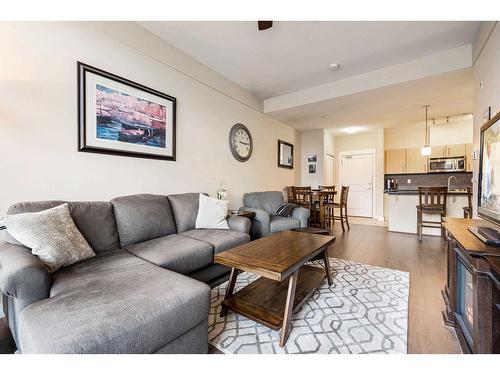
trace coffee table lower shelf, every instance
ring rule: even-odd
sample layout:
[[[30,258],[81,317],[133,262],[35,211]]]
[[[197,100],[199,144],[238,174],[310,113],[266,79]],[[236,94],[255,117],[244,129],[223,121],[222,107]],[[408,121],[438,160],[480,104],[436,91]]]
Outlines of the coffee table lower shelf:
[[[284,319],[289,282],[288,278],[280,282],[265,278],[261,277],[222,302],[222,306],[248,318],[276,331],[280,330],[283,324]],[[293,310],[298,309],[323,282],[326,277],[325,269],[306,265],[299,269],[294,299]]]

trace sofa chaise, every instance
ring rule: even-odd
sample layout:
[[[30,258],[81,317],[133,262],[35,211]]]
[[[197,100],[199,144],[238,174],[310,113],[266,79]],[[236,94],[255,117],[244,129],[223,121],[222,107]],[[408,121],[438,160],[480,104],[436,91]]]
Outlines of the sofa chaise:
[[[249,241],[250,220],[239,216],[231,216],[227,219],[231,230],[195,229],[195,222],[198,210],[199,193],[186,193],[166,196],[143,194],[115,198],[108,202],[68,202],[72,218],[80,231],[97,255],[50,274],[32,252],[6,233],[6,242],[0,242],[0,286],[6,318],[19,351],[23,353],[207,353],[207,322],[210,305],[210,286],[223,281],[229,271],[226,267],[212,263],[215,254]],[[57,206],[64,201],[45,201],[13,204],[7,214],[39,211]]]
[[[260,238],[275,233],[296,228],[307,227],[310,214],[309,210],[302,207],[297,207],[293,209],[291,217],[284,217],[276,214],[277,209],[284,203],[284,199],[283,194],[279,191],[268,191],[264,192],[257,192],[245,193],[243,196],[243,207],[240,208],[240,211],[252,211],[256,214],[252,221],[251,229],[250,233],[253,239]]]

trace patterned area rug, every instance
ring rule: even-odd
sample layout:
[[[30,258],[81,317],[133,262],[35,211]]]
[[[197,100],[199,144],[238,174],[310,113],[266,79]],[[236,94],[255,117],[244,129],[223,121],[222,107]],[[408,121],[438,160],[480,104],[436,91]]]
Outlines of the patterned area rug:
[[[331,287],[326,281],[293,316],[291,332],[287,342],[283,348],[279,346],[279,333],[231,311],[224,317],[220,317],[221,303],[224,298],[227,282],[212,290],[209,320],[209,342],[223,353],[273,354],[278,353],[407,353],[407,344],[409,273],[401,271],[361,264],[334,258],[329,258],[334,281]],[[245,272],[238,275],[235,292],[259,277]],[[323,261],[316,261],[309,264],[323,268]]]

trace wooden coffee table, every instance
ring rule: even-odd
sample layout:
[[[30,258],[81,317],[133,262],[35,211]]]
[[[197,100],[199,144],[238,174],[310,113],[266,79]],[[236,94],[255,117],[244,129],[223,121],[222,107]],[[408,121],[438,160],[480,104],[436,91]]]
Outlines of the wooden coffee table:
[[[329,246],[334,243],[336,237],[292,231],[285,231],[253,241],[215,255],[214,262],[232,267],[224,301],[222,305],[221,317],[225,315],[229,309],[246,317],[277,331],[281,329],[280,346],[284,346],[289,336],[291,316],[294,310],[298,309],[321,284],[326,277],[331,286],[332,279],[327,251]],[[260,278],[233,294],[238,273],[242,271],[258,274]],[[322,252],[325,264],[325,270],[304,264]]]

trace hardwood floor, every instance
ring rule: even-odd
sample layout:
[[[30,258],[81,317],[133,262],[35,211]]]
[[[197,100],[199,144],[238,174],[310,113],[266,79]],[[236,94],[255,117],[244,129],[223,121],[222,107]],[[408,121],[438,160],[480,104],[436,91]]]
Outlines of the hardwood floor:
[[[329,249],[330,256],[378,266],[410,272],[409,330],[408,341],[408,353],[457,353],[461,352],[454,330],[444,325],[441,311],[445,308],[440,292],[446,282],[446,252],[445,243],[438,237],[424,236],[421,243],[415,235],[388,232],[386,227],[351,224],[351,230],[343,233],[339,225],[334,227],[332,232],[337,238],[335,245]],[[4,322],[0,318],[0,353],[12,353],[15,349],[11,336]],[[217,349],[211,347],[209,353],[218,353]]]

